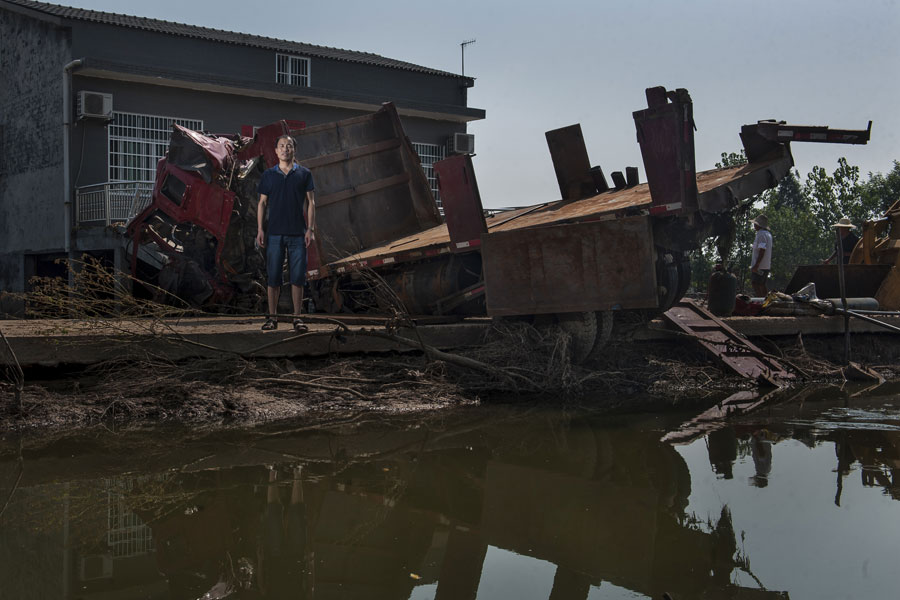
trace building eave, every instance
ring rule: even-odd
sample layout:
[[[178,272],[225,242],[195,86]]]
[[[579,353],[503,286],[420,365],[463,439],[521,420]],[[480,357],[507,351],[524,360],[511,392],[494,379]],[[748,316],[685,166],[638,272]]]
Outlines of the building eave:
[[[247,82],[218,78],[214,81],[187,73],[173,73],[169,71],[144,69],[140,73],[127,65],[118,65],[85,59],[84,66],[74,73],[79,77],[89,77],[166,87],[261,98],[297,103],[365,111],[378,110],[385,101],[394,101],[400,115],[405,116],[463,123],[484,119],[486,114],[483,109],[408,101],[400,98],[387,98],[312,88],[294,88],[274,83],[261,86],[259,82]]]
[[[57,26],[63,26],[63,18],[48,14],[42,11],[18,5],[4,0],[0,0],[0,8],[37,20],[45,22]]]

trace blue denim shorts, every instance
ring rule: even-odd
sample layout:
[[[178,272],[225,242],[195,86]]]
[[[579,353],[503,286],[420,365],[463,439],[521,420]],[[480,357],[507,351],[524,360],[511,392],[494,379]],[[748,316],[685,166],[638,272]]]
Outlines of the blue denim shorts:
[[[289,267],[289,277],[291,285],[302,286],[306,281],[307,255],[304,235],[268,235],[266,244],[267,282],[268,287],[280,287],[283,282],[283,272],[285,253],[287,251]]]

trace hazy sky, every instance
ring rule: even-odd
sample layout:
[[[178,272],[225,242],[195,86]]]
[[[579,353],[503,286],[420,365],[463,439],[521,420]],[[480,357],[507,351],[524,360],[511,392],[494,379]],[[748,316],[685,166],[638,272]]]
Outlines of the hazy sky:
[[[358,0],[302,3],[277,0],[255,5],[231,0],[71,0],[60,4],[167,20],[367,52],[453,72],[460,72],[460,41],[476,39],[465,51],[465,73],[477,79],[469,94],[469,105],[487,110],[487,119],[468,125],[476,140],[475,167],[485,207],[534,204],[560,197],[544,136],[548,130],[580,122],[592,164],[600,164],[606,173],[637,165],[646,180],[631,113],[645,107],[645,87],[688,88],[695,104],[697,170],[712,169],[722,152],[740,150],[739,126],[772,117],[793,124],[827,125],[834,128],[863,129],[873,120],[872,140],[865,146],[794,143],[792,150],[802,179],[814,164],[833,171],[842,155],[866,173],[888,172],[900,157],[900,0],[681,0],[677,2],[637,0],[529,2],[458,0],[454,2],[395,1],[387,3]]]

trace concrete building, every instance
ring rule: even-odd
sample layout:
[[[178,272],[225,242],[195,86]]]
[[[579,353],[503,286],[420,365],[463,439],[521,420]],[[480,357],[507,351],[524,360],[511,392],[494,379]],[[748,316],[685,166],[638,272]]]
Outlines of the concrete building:
[[[475,84],[472,78],[371,54],[145,18],[73,8],[25,0],[0,0],[0,285],[0,292],[24,292],[32,275],[61,275],[64,269],[53,260],[87,252],[118,265],[125,264],[121,239],[110,223],[125,221],[137,205],[148,200],[157,161],[164,155],[173,122],[196,130],[252,135],[254,128],[282,119],[313,125],[371,112],[389,100],[397,105],[407,134],[421,156],[427,176],[430,164],[446,155],[451,144],[471,143],[465,124],[485,117],[484,110],[467,107],[467,90]],[[0,304],[0,314],[15,309],[8,295]]]

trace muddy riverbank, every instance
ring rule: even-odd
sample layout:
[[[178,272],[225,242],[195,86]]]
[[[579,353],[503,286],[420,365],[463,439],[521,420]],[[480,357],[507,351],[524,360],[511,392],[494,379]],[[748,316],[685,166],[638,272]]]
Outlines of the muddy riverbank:
[[[565,338],[548,339],[530,331],[519,330],[482,346],[437,356],[414,353],[349,356],[308,359],[247,359],[236,357],[171,362],[159,357],[147,356],[144,360],[108,361],[93,367],[32,368],[25,371],[21,392],[17,395],[15,378],[7,376],[0,383],[0,431],[59,431],[94,427],[178,423],[226,427],[247,426],[297,417],[323,423],[357,413],[394,414],[436,411],[483,404],[549,402],[591,407],[612,413],[658,411],[694,406],[703,409],[734,391],[756,386],[726,370],[691,340],[635,342],[623,336],[612,339],[600,359],[579,366],[569,361]],[[763,350],[786,361],[798,375],[798,383],[817,381],[842,382],[846,374],[841,366],[843,339],[825,336],[757,340]],[[853,338],[853,360],[869,366],[889,380],[900,377],[900,347],[882,335],[858,335]]]

